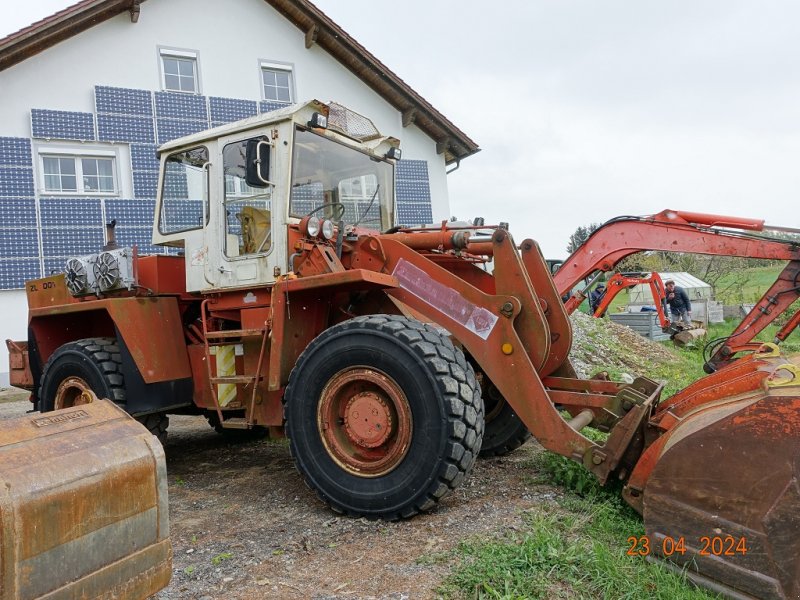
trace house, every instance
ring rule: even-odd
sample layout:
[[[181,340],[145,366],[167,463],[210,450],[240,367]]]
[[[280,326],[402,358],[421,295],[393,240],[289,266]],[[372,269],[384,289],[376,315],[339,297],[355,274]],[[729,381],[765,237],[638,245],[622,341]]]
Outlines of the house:
[[[149,244],[158,172],[156,146],[177,137],[309,99],[334,100],[372,119],[382,133],[402,140],[403,158],[396,170],[398,219],[405,224],[431,223],[449,217],[446,170],[479,150],[472,140],[310,2],[303,0],[85,0],[0,40],[0,205],[4,219],[0,226],[0,330],[5,338],[26,339],[26,304],[23,286],[26,280],[61,271],[68,257],[97,251],[104,243],[104,222],[117,219],[117,240],[123,245],[138,244],[140,252],[167,252]],[[5,348],[0,351],[0,374],[8,369]]]

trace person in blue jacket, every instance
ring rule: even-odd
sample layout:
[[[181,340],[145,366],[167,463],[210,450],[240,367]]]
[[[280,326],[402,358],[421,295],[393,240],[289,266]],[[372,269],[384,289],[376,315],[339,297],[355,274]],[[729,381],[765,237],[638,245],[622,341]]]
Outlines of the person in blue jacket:
[[[673,320],[679,319],[686,327],[692,327],[691,312],[691,303],[687,293],[683,288],[676,286],[674,280],[667,280],[665,284],[666,300],[669,306]]]
[[[599,284],[589,295],[589,300],[590,308],[593,315],[598,307],[606,291],[604,284]]]

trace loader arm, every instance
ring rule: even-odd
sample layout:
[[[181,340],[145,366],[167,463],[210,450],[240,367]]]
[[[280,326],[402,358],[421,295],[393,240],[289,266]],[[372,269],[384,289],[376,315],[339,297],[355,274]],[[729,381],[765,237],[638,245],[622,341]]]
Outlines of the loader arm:
[[[788,308],[800,295],[800,243],[761,236],[751,233],[769,230],[797,231],[789,228],[768,226],[761,220],[667,210],[645,217],[619,217],[609,221],[594,232],[584,244],[566,260],[553,277],[558,291],[562,295],[570,293],[573,288],[597,271],[610,271],[623,259],[635,253],[652,250],[785,261],[789,263],[776,281],[727,340],[722,340],[716,347],[706,366],[708,372],[718,369],[733,360],[737,352],[751,349],[754,338]],[[775,341],[783,341],[800,323],[799,318],[792,318]],[[581,291],[566,302],[567,313],[573,312],[585,297]]]

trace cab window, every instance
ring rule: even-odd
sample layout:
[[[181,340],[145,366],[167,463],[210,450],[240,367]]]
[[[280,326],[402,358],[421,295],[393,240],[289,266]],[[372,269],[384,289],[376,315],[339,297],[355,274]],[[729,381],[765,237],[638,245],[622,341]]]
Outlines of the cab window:
[[[271,204],[272,186],[257,188],[247,185],[245,177],[246,156],[248,139],[226,145],[223,149],[223,167],[225,184],[224,197],[226,224],[225,253],[230,257],[268,253],[272,246],[272,208]]]

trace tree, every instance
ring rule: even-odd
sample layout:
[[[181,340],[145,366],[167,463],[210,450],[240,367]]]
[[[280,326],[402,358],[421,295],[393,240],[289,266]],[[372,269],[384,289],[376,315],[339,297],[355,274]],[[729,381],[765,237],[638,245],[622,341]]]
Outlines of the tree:
[[[574,253],[591,235],[595,231],[602,225],[599,223],[591,223],[587,227],[579,226],[574,233],[570,235],[568,244],[566,248],[567,252],[570,254]]]

